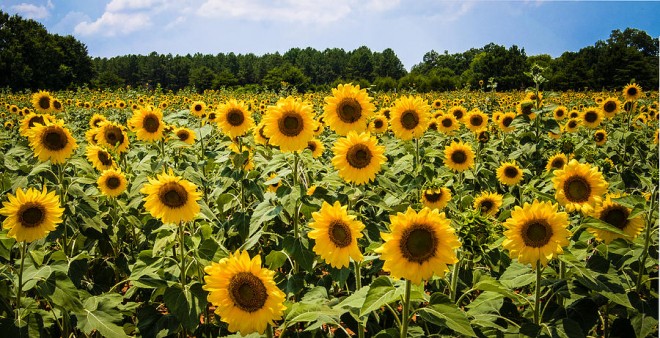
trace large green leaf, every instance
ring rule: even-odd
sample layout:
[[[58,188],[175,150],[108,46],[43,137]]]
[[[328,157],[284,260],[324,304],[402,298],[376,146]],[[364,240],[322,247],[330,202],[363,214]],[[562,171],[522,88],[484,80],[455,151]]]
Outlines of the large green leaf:
[[[101,296],[92,296],[85,300],[83,310],[75,313],[78,320],[77,327],[85,333],[90,334],[95,330],[99,332],[102,336],[111,338],[120,337],[128,337],[121,326],[115,324],[122,321],[123,317],[121,313],[117,310],[118,301],[121,301],[121,296],[116,294]]]
[[[82,304],[78,297],[78,291],[65,272],[57,271],[53,271],[48,278],[36,284],[36,289],[40,296],[48,299],[53,304],[62,308],[66,311],[76,312],[82,310]]]
[[[186,286],[183,290],[180,285],[175,285],[166,289],[163,295],[163,299],[168,309],[172,312],[185,328],[192,330],[198,326],[200,316],[207,304],[207,292],[202,289],[202,285],[196,282]]]
[[[457,332],[464,336],[476,337],[476,335],[470,324],[469,320],[465,312],[459,309],[454,304],[433,304],[418,311],[421,317],[426,320],[437,325],[444,326]]]
[[[371,283],[364,302],[360,310],[360,316],[365,316],[371,312],[397,300],[398,300],[400,293],[397,293],[397,290],[392,283],[390,278],[382,275]]]

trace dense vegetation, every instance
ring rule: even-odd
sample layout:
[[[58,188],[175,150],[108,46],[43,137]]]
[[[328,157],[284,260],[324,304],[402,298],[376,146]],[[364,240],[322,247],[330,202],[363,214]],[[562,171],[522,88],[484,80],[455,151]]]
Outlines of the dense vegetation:
[[[295,86],[301,91],[327,90],[343,82],[359,83],[363,88],[372,85],[378,90],[411,89],[424,92],[459,89],[468,86],[478,88],[480,82],[493,78],[498,90],[512,90],[525,88],[531,85],[531,79],[525,75],[535,63],[545,67],[546,88],[557,90],[610,89],[623,87],[632,79],[644,88],[658,88],[658,40],[637,29],[614,30],[606,41],[599,41],[576,52],[566,52],[556,59],[547,54],[527,56],[524,49],[514,45],[508,48],[492,43],[460,53],[439,53],[433,50],[425,54],[422,61],[408,72],[392,49],[386,49],[381,52],[373,51],[364,46],[348,52],[340,48],[329,48],[322,51],[311,48],[293,48],[282,54],[278,52],[261,55],[232,53],[172,55],[153,52],[148,55],[126,55],[109,58],[90,57],[85,46],[73,37],[49,34],[41,23],[0,12],[0,72],[5,75],[0,80],[0,87],[7,87],[13,90],[33,89],[47,89],[58,90],[87,85],[96,88],[141,87],[177,90],[192,86],[197,90],[243,87],[249,89],[265,88],[279,90],[284,82]]]

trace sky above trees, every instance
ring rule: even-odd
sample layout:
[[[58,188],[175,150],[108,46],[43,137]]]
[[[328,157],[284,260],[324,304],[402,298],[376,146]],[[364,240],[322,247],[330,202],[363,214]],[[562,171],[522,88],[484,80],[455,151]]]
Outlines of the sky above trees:
[[[122,0],[100,1],[76,0],[4,0],[0,6],[0,10],[39,21],[52,33],[74,36],[87,46],[90,56],[109,57],[128,54],[147,54],[151,52],[179,54],[198,53],[210,54],[235,52],[261,54],[286,51],[293,47],[322,49],[335,47],[352,50],[364,45],[374,50],[392,48],[408,70],[421,61],[425,53],[432,49],[441,52],[457,53],[493,42],[505,46],[515,45],[525,49],[527,55],[548,54],[556,58],[566,51],[574,51],[608,38],[612,30],[634,27],[656,37],[660,36],[659,2],[477,1],[456,2],[425,0],[420,1],[392,0],[290,0],[278,1],[256,0]]]

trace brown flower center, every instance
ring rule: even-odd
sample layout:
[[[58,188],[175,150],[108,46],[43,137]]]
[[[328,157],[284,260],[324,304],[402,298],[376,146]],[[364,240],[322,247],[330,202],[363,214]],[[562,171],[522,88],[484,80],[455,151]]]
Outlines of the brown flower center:
[[[378,119],[374,121],[374,125],[376,129],[381,129],[384,125],[383,121],[379,119]]]
[[[491,209],[494,205],[492,201],[490,200],[482,200],[480,204],[480,208],[481,212],[485,213],[491,210]]]
[[[400,249],[403,257],[409,261],[421,264],[432,258],[436,255],[438,240],[435,233],[428,224],[413,224],[403,232],[399,244]]]
[[[21,206],[18,212],[18,216],[21,226],[27,228],[31,228],[39,226],[44,221],[46,212],[44,206],[38,203],[32,202],[27,202]]]
[[[582,203],[588,201],[589,197],[591,193],[591,188],[587,181],[583,177],[577,176],[572,176],[565,181],[563,188],[566,198],[571,202]]]
[[[234,303],[235,306],[246,312],[252,313],[263,308],[268,298],[267,290],[261,279],[249,272],[239,272],[231,278],[228,288],[230,297]]]
[[[584,116],[585,121],[591,123],[595,122],[598,118],[598,113],[594,111],[587,111]]]
[[[53,100],[53,108],[57,110],[60,110],[62,107],[62,103],[57,100]]]
[[[448,128],[452,126],[453,124],[453,120],[452,122],[451,118],[444,118],[443,120],[442,118],[441,125],[442,123],[443,127]]]
[[[190,134],[188,131],[184,130],[179,130],[176,134],[180,141],[185,141],[189,139],[190,135]]]
[[[193,109],[195,110],[193,111],[200,112],[204,109],[203,108],[202,105],[198,104],[196,104]]]
[[[290,111],[292,112],[285,112],[282,117],[278,121],[279,131],[286,136],[290,137],[294,137],[299,135],[302,131],[304,127],[304,124],[302,116],[299,113]]]
[[[462,164],[466,162],[467,160],[467,154],[462,150],[455,150],[451,155],[451,161],[457,164]]]
[[[245,117],[243,111],[239,109],[232,109],[227,112],[227,121],[231,126],[236,127],[241,126],[245,120]]]
[[[95,127],[98,127],[100,123],[104,121],[105,120],[101,118],[97,118],[92,121],[92,125]]]
[[[594,134],[594,138],[596,142],[600,142],[604,140],[605,138],[605,134],[601,132],[598,132]]]
[[[603,106],[603,111],[605,111],[607,113],[614,113],[617,109],[618,108],[616,102],[614,101],[607,101]]]
[[[49,126],[46,130],[42,135],[41,140],[42,145],[47,149],[51,151],[58,151],[64,149],[67,145],[69,141],[67,136],[65,132],[60,128],[56,126]]]
[[[458,109],[455,110],[451,112],[457,120],[461,120],[462,119],[464,114],[462,110]]]
[[[577,127],[577,121],[573,120],[571,120],[570,122],[569,120],[568,127],[572,129]]]
[[[504,172],[505,176],[509,178],[513,178],[517,177],[519,173],[518,169],[512,166],[507,166],[504,170]]]
[[[602,210],[600,214],[600,219],[605,222],[610,224],[622,230],[625,229],[628,224],[628,220],[629,212],[627,208],[621,205],[615,204],[616,205],[609,206]]]
[[[311,150],[313,154],[313,152],[317,149],[317,146],[315,142],[311,141],[309,141],[307,145],[307,149]]]
[[[51,104],[51,100],[50,97],[46,96],[41,96],[38,101],[38,105],[41,109],[45,110],[49,109]]]
[[[121,182],[120,178],[115,176],[110,176],[106,181],[106,185],[109,189],[113,190],[118,188],[121,184]]]
[[[158,194],[160,201],[165,205],[170,208],[179,208],[185,205],[187,201],[188,197],[188,193],[184,187],[180,184],[176,182],[168,182],[160,187]]]
[[[33,117],[28,121],[28,127],[30,128],[34,127],[35,124],[38,123],[43,125],[45,122],[43,116],[38,115]]]
[[[339,117],[343,122],[348,123],[353,123],[357,121],[361,118],[362,114],[362,108],[358,101],[354,98],[343,98],[337,106],[337,112]]]
[[[115,126],[110,126],[106,128],[105,127],[104,137],[106,142],[112,146],[116,146],[124,142],[124,136],[120,128]]]
[[[372,154],[370,150],[367,145],[361,144],[357,144],[348,149],[346,156],[346,159],[350,166],[357,169],[361,169],[368,166],[371,162]]]
[[[427,201],[431,203],[435,203],[435,202],[439,201],[443,194],[441,190],[437,190],[439,191],[432,191],[431,193],[427,192],[424,193],[424,196]]]
[[[565,163],[564,159],[562,158],[555,158],[551,163],[551,167],[558,169],[560,169],[564,167]]]
[[[112,165],[113,162],[111,157],[109,153],[104,150],[99,150],[97,156],[100,163],[104,166],[108,166]]]
[[[557,109],[559,110],[555,111],[555,115],[558,117],[560,117],[564,116],[565,112],[565,111],[561,109]]]
[[[542,247],[548,243],[552,237],[553,233],[552,229],[548,223],[544,220],[534,220],[522,226],[522,238],[525,245],[529,247],[538,248]]]
[[[472,115],[470,118],[470,123],[471,125],[476,127],[481,126],[484,121],[482,116],[478,115]]]
[[[401,115],[401,119],[400,120],[402,124],[402,125],[405,129],[410,130],[414,129],[419,123],[419,116],[417,112],[413,110],[407,110]]]
[[[507,116],[502,119],[502,123],[505,127],[509,127],[511,124],[513,120],[514,119],[510,116]]]
[[[158,131],[160,125],[160,121],[158,117],[156,115],[152,114],[148,114],[144,117],[143,122],[143,127],[146,131],[150,133],[154,133]]]
[[[631,87],[629,88],[628,88],[627,92],[628,96],[633,96],[637,95],[638,91],[637,91],[636,87]]]
[[[346,247],[350,245],[352,241],[352,237],[351,230],[347,224],[340,220],[335,220],[330,224],[328,233],[330,241],[340,248]]]

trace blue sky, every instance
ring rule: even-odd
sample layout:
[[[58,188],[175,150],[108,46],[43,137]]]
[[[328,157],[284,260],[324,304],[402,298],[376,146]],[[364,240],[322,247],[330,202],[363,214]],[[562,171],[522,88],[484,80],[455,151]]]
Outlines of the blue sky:
[[[127,54],[170,53],[174,54],[252,53],[259,55],[278,51],[282,53],[293,47],[311,47],[321,50],[335,47],[351,50],[364,45],[375,51],[392,48],[407,68],[422,61],[423,55],[430,50],[460,52],[492,42],[508,47],[514,44],[525,49],[527,55],[548,54],[556,57],[565,51],[574,51],[608,38],[611,30],[629,27],[640,29],[657,38],[660,34],[660,2],[491,1],[376,0],[93,0],[3,0],[0,9],[11,14],[17,14],[40,21],[51,33],[74,36],[86,44],[90,55],[108,57]]]

